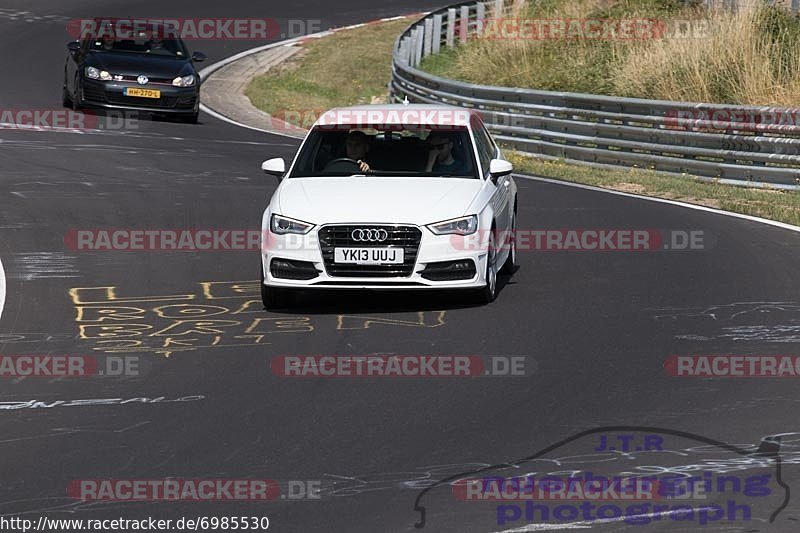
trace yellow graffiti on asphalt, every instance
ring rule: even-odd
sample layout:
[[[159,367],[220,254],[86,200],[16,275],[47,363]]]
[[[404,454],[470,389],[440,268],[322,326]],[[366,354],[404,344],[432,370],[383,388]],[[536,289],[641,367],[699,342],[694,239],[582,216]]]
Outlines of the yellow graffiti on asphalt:
[[[70,288],[69,294],[76,311],[76,321],[81,339],[92,344],[92,350],[109,353],[149,352],[169,357],[172,353],[224,347],[268,345],[281,334],[299,335],[312,333],[324,317],[294,316],[271,317],[266,315],[261,302],[258,281],[236,281],[232,282],[200,282],[197,293],[160,295],[121,296],[116,286]],[[445,324],[445,311],[427,311],[425,312],[403,313],[398,316],[336,315],[335,331],[367,330],[376,327],[399,327],[435,328]]]

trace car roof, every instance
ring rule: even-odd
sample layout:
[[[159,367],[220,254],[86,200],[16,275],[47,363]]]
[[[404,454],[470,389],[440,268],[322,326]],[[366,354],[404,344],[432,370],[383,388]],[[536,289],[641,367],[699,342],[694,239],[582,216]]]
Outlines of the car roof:
[[[472,116],[480,116],[476,110],[447,105],[433,104],[380,104],[378,105],[363,105],[333,108],[320,115],[313,126],[343,126],[366,127],[373,125],[408,126],[419,125],[435,127],[439,126],[464,127],[469,127]]]

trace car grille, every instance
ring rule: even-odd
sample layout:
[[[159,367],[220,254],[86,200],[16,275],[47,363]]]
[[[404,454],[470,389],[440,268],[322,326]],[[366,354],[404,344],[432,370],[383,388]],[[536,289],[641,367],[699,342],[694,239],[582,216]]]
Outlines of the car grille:
[[[87,81],[83,85],[83,96],[84,100],[88,101],[104,103],[106,102],[106,94],[103,86],[102,85]]]
[[[352,277],[407,277],[412,274],[417,257],[422,234],[419,228],[412,226],[382,225],[338,225],[336,226],[325,226],[320,229],[318,235],[323,261],[327,274],[331,276]],[[358,247],[369,248],[400,247],[404,248],[404,263],[393,265],[372,265],[338,264],[334,263],[334,251],[335,247]],[[381,242],[362,242],[353,240],[351,234],[354,229],[383,229],[387,231],[388,235],[387,239]]]
[[[158,99],[152,98],[146,98],[126,96],[119,92],[107,91],[106,96],[109,103],[119,105],[135,107],[139,106],[144,107],[175,108],[178,98],[175,96],[162,96]]]

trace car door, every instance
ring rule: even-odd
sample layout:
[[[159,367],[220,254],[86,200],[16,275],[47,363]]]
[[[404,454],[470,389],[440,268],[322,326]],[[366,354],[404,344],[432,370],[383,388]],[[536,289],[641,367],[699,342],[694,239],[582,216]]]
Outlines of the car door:
[[[485,179],[494,189],[490,202],[494,211],[497,234],[502,238],[507,238],[511,225],[512,210],[510,206],[511,198],[510,176],[501,176],[496,181],[492,180],[489,172],[490,162],[499,156],[499,151],[486,130],[481,120],[477,117],[473,116],[471,123],[479,158],[480,169]],[[499,261],[505,260],[506,252],[505,247],[501,247]]]

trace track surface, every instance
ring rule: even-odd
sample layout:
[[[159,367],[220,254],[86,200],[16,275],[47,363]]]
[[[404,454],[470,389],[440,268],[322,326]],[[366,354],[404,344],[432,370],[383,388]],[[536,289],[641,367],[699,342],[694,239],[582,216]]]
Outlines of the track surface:
[[[249,131],[203,116],[198,126],[145,120],[128,132],[59,133],[0,130],[0,253],[7,276],[8,294],[0,324],[0,354],[87,354],[103,344],[79,336],[75,298],[101,302],[107,286],[142,312],[153,333],[173,322],[156,314],[155,307],[188,303],[218,306],[215,318],[232,321],[223,341],[169,354],[143,352],[151,366],[144,378],[2,381],[0,401],[14,402],[112,398],[199,398],[189,401],[0,410],[0,514],[70,518],[241,516],[270,516],[274,531],[414,531],[418,490],[451,475],[524,457],[580,431],[608,425],[655,426],[695,433],[732,444],[756,444],[766,435],[799,431],[797,380],[682,380],[666,377],[661,365],[669,354],[708,353],[798,354],[800,341],[800,235],[786,230],[684,208],[520,179],[519,228],[641,228],[703,230],[714,245],[705,251],[641,253],[521,252],[521,268],[489,307],[473,307],[457,296],[435,294],[307,295],[291,313],[266,313],[256,300],[257,253],[86,253],[67,250],[62,237],[71,228],[255,228],[275,183],[260,173],[258,164],[268,156],[292,157],[296,141]],[[429,9],[443,4],[357,1],[271,3],[254,12],[253,2],[138,2],[134,14],[126,2],[71,2],[7,0],[0,14],[0,109],[58,107],[66,35],[62,19],[9,20],[13,10],[70,18],[96,16],[323,18],[322,28]],[[372,353],[522,355],[537,372],[521,379],[287,380],[273,376],[268,363],[276,355]],[[155,479],[164,477],[299,480],[321,480],[322,499],[306,501],[187,503],[81,503],[66,497],[66,485],[75,478]],[[424,495],[428,531],[495,531],[521,524],[496,525],[493,504],[456,502],[445,487]],[[765,521],[780,499],[753,503],[753,521],[727,525],[728,530],[795,531],[799,510],[794,497],[772,525]],[[516,473],[570,470],[578,460],[563,457],[589,454],[582,468],[601,468],[596,438],[548,454],[562,461],[527,467]],[[260,43],[212,42],[192,45],[215,61]],[[665,440],[688,465],[710,457],[694,442]],[[594,525],[598,529],[694,529],[697,523],[665,519],[646,526]],[[637,456],[620,468],[661,464],[666,458]],[[784,463],[783,479],[797,492],[799,469]],[[228,284],[212,285],[204,297],[203,282],[250,282],[238,293]],[[263,336],[256,340],[240,336],[255,320]],[[784,462],[791,463],[795,450],[788,437],[782,448]]]

